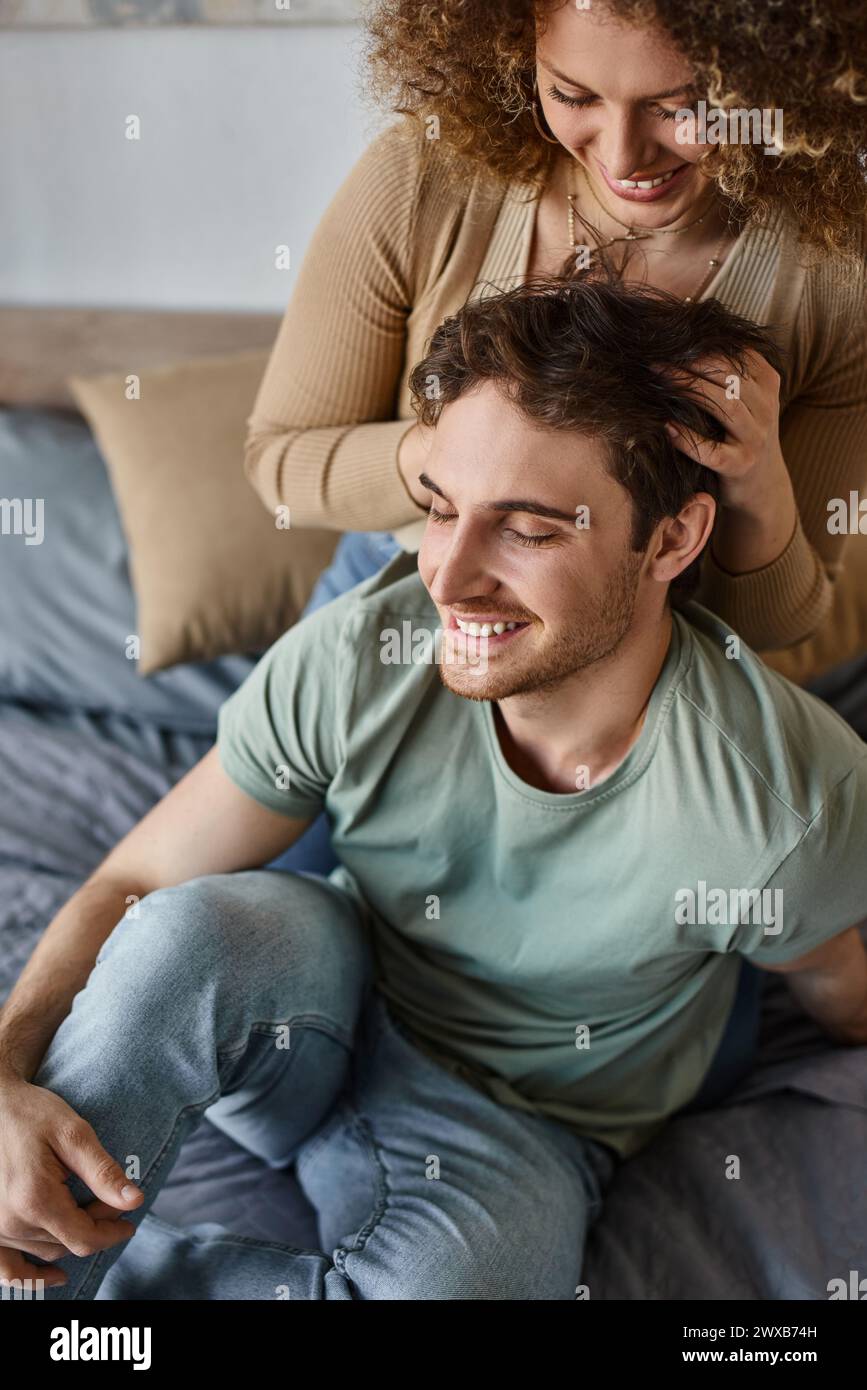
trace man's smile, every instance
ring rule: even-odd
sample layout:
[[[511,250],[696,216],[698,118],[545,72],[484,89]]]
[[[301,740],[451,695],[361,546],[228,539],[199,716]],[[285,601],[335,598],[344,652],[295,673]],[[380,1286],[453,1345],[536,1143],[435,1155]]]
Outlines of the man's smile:
[[[503,618],[499,616],[482,614],[459,617],[449,610],[447,629],[451,631],[458,631],[469,637],[485,638],[498,644],[514,638],[520,632],[531,625],[529,622]]]

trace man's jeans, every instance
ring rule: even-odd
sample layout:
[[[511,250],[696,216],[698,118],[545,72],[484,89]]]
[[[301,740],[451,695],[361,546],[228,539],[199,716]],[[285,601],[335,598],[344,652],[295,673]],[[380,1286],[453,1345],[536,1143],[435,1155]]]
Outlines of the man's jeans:
[[[429,1059],[414,1046],[374,988],[369,932],[350,896],[321,878],[266,870],[205,877],[148,895],[108,936],[85,987],[56,1034],[33,1081],[63,1096],[143,1190],[147,1200],[127,1218],[139,1228],[128,1242],[91,1256],[59,1260],[69,1283],[44,1291],[47,1299],[340,1299],[575,1299],[586,1237],[617,1163],[613,1151],[542,1116],[502,1106]],[[311,1251],[237,1236],[210,1222],[183,1231],[147,1213],[186,1139],[207,1111],[208,1120],[275,1169],[295,1161],[298,1181],[317,1212],[321,1249]],[[68,1183],[78,1203],[94,1194],[75,1176]]]

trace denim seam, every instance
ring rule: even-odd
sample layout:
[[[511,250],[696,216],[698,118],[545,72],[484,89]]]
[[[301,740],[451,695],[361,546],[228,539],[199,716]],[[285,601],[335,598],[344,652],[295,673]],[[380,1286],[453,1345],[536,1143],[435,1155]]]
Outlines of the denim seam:
[[[344,1092],[337,1100],[334,1109],[316,1135],[310,1137],[304,1144],[303,1166],[306,1175],[316,1167],[322,1152],[337,1129],[342,1127],[352,1131],[354,1121],[346,1117],[351,1114],[357,1118],[358,1114]],[[366,1064],[370,1065],[374,1054],[380,1045],[384,1033],[392,1028],[385,1016],[384,1001],[379,995],[380,1008],[375,1007],[365,1011],[371,1034],[368,1041]],[[355,1062],[359,1064],[358,1054],[355,1052]]]
[[[251,1024],[246,1038],[240,1042],[225,1045],[216,1049],[218,1058],[231,1058],[244,1054],[249,1044],[250,1036],[255,1033],[265,1036],[281,1028],[297,1026],[310,1028],[324,1034],[348,1050],[352,1049],[354,1039],[352,1033],[348,1034],[341,1026],[318,1014],[302,1014],[289,1018],[273,1020],[259,1020]]]
[[[178,1227],[148,1212],[148,1219],[176,1237],[179,1233],[184,1240],[197,1244],[209,1244],[217,1243],[249,1246],[259,1249],[268,1249],[296,1256],[316,1257],[327,1262],[328,1258],[322,1250],[297,1246],[282,1242],[241,1235],[227,1229],[222,1233],[202,1234],[186,1228]]]
[[[346,1260],[350,1254],[358,1253],[363,1250],[385,1214],[389,1200],[389,1188],[387,1170],[382,1157],[381,1149],[374,1136],[372,1126],[368,1118],[353,1109],[354,1120],[351,1127],[364,1144],[373,1159],[377,1174],[377,1185],[378,1193],[371,1216],[359,1229],[351,1244],[342,1245],[335,1248],[332,1255],[334,1266],[347,1280],[351,1281],[345,1266]]]

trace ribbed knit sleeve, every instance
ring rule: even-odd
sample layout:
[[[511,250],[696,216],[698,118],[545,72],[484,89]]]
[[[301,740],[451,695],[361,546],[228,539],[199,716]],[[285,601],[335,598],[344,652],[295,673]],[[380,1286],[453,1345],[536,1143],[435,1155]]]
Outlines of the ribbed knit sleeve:
[[[780,556],[771,564],[757,571],[734,575],[722,569],[709,549],[703,565],[699,599],[707,607],[718,614],[754,649],[770,651],[790,646],[810,636],[819,628],[829,612],[832,600],[832,580],[817,551],[807,539],[799,516],[792,538]]]
[[[698,599],[725,619],[755,650],[783,650],[814,636],[828,618],[850,535],[829,532],[829,503],[839,497],[848,500],[851,490],[863,495],[867,478],[867,278],[863,269],[867,258],[867,229],[861,228],[860,271],[843,276],[838,266],[826,264],[807,273],[797,324],[795,351],[807,360],[807,371],[794,398],[780,416],[780,445],[791,476],[799,518],[787,547],[773,563],[757,571],[734,575],[720,568],[710,549],[705,557]]]
[[[423,161],[423,133],[403,120],[389,127],[372,141],[343,182],[322,217],[307,250],[247,424],[244,466],[249,480],[269,511],[282,504],[290,508],[293,525],[342,530],[391,529],[418,519],[419,510],[407,493],[397,469],[398,445],[415,420],[395,419],[395,402],[404,366],[407,318],[416,300],[414,220]]]

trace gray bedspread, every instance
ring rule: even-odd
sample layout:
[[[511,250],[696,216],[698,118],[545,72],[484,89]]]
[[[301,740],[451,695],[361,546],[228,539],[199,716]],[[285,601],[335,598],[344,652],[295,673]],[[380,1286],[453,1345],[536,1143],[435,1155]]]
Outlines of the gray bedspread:
[[[758,1064],[722,1108],[676,1119],[644,1153],[620,1166],[601,1216],[591,1232],[584,1276],[592,1299],[826,1299],[830,1279],[867,1276],[867,1049],[835,1047],[793,1003],[781,976],[767,976]],[[122,834],[207,750],[209,739],[173,734],[115,716],[89,717],[4,704],[0,706],[0,1000],[4,999],[49,919]],[[213,1220],[241,1235],[308,1247],[318,1245],[315,1216],[289,1171],[274,1173],[204,1121],[186,1145],[153,1210],[163,1219],[182,1226]],[[732,1155],[739,1160],[740,1177],[729,1177]]]

